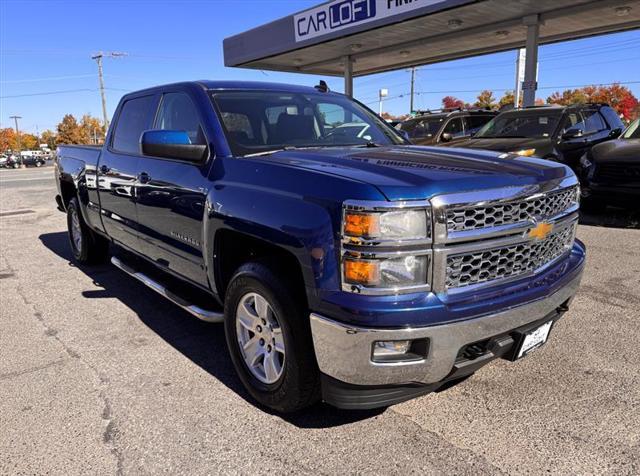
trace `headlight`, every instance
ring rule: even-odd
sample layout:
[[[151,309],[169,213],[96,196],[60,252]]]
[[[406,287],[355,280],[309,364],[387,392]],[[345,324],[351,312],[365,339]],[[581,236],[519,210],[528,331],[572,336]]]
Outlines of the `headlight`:
[[[510,153],[515,154],[521,156],[530,157],[535,155],[536,149],[521,149],[523,150],[514,151]]]
[[[343,230],[343,236],[347,239],[352,238],[354,242],[360,242],[361,240],[374,241],[397,240],[401,241],[410,240],[424,240],[430,237],[430,225],[428,217],[428,211],[424,209],[415,210],[369,211],[351,210],[347,209],[344,213]]]
[[[346,256],[343,261],[344,273],[344,282],[349,285],[363,286],[369,288],[382,288],[391,289],[427,285],[427,256],[406,255],[408,256],[377,259],[363,259],[355,257]]]
[[[429,289],[429,273],[431,253],[431,212],[428,202],[404,202],[400,203],[378,202],[346,202],[343,209],[342,236],[342,289],[346,291],[367,294],[395,294],[405,292],[416,292]]]

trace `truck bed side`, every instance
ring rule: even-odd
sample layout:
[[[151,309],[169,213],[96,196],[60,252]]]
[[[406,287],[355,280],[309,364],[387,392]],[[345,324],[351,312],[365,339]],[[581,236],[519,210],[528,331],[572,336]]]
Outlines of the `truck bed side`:
[[[100,232],[104,232],[99,209],[100,209],[97,185],[97,172],[102,148],[98,146],[74,145],[62,145],[58,147],[55,168],[56,181],[59,195],[56,199],[59,207],[66,209],[69,202],[74,196],[78,199],[83,217],[88,226]]]

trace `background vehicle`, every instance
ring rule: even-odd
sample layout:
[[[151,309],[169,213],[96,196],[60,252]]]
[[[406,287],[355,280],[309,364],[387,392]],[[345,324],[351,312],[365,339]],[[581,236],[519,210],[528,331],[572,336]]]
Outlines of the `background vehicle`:
[[[401,123],[400,129],[406,132],[412,143],[418,145],[433,145],[443,143],[456,143],[460,140],[471,137],[483,126],[499,113],[489,110],[444,109],[444,110],[418,112],[418,116]]]
[[[17,156],[13,154],[9,155],[2,156],[2,159],[0,159],[0,167],[7,168],[19,168],[21,164],[20,158]]]
[[[540,106],[503,112],[482,128],[473,138],[456,143],[454,147],[474,148],[513,153],[525,156],[536,156],[564,163],[575,169],[582,154],[596,144],[618,137],[624,128],[623,123],[613,109],[605,104],[583,104],[571,106]]]
[[[29,155],[31,156],[25,156],[21,157],[22,162],[25,166],[30,167],[28,166],[40,167],[46,164],[46,158],[43,156]]]
[[[342,408],[373,408],[407,400],[467,376],[495,358],[517,360],[544,344],[555,321],[564,314],[579,284],[585,260],[584,246],[574,239],[578,216],[577,177],[564,165],[530,158],[500,159],[497,153],[412,147],[372,111],[341,94],[290,85],[205,81],[162,86],[126,95],[119,104],[103,147],[60,146],[56,166],[58,208],[66,212],[71,249],[77,261],[87,263],[108,259],[109,243],[115,243],[113,264],[195,316],[210,322],[224,322],[227,344],[238,376],[255,400],[278,411],[295,411],[320,399]],[[333,133],[342,124],[367,123],[367,138]]]
[[[579,177],[581,178],[583,199],[588,208],[602,208],[608,204],[619,205],[640,209],[640,119],[633,121],[618,139],[599,144],[586,152],[580,160],[579,171]]]

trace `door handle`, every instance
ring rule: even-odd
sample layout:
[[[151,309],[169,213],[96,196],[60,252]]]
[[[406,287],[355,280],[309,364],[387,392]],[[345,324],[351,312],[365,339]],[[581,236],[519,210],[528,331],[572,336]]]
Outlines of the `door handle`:
[[[151,181],[151,177],[145,172],[141,172],[138,176],[137,178],[139,183],[144,184],[146,184],[150,182]]]

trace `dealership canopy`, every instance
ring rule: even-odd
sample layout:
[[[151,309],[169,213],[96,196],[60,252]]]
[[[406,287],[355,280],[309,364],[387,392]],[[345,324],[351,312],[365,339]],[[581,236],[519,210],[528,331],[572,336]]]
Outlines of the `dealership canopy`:
[[[640,0],[342,0],[332,0],[224,40],[225,66],[345,77],[345,92],[352,94],[352,77],[526,47],[527,55],[524,83],[525,103],[532,102],[535,95],[538,45],[608,33],[640,28]]]

